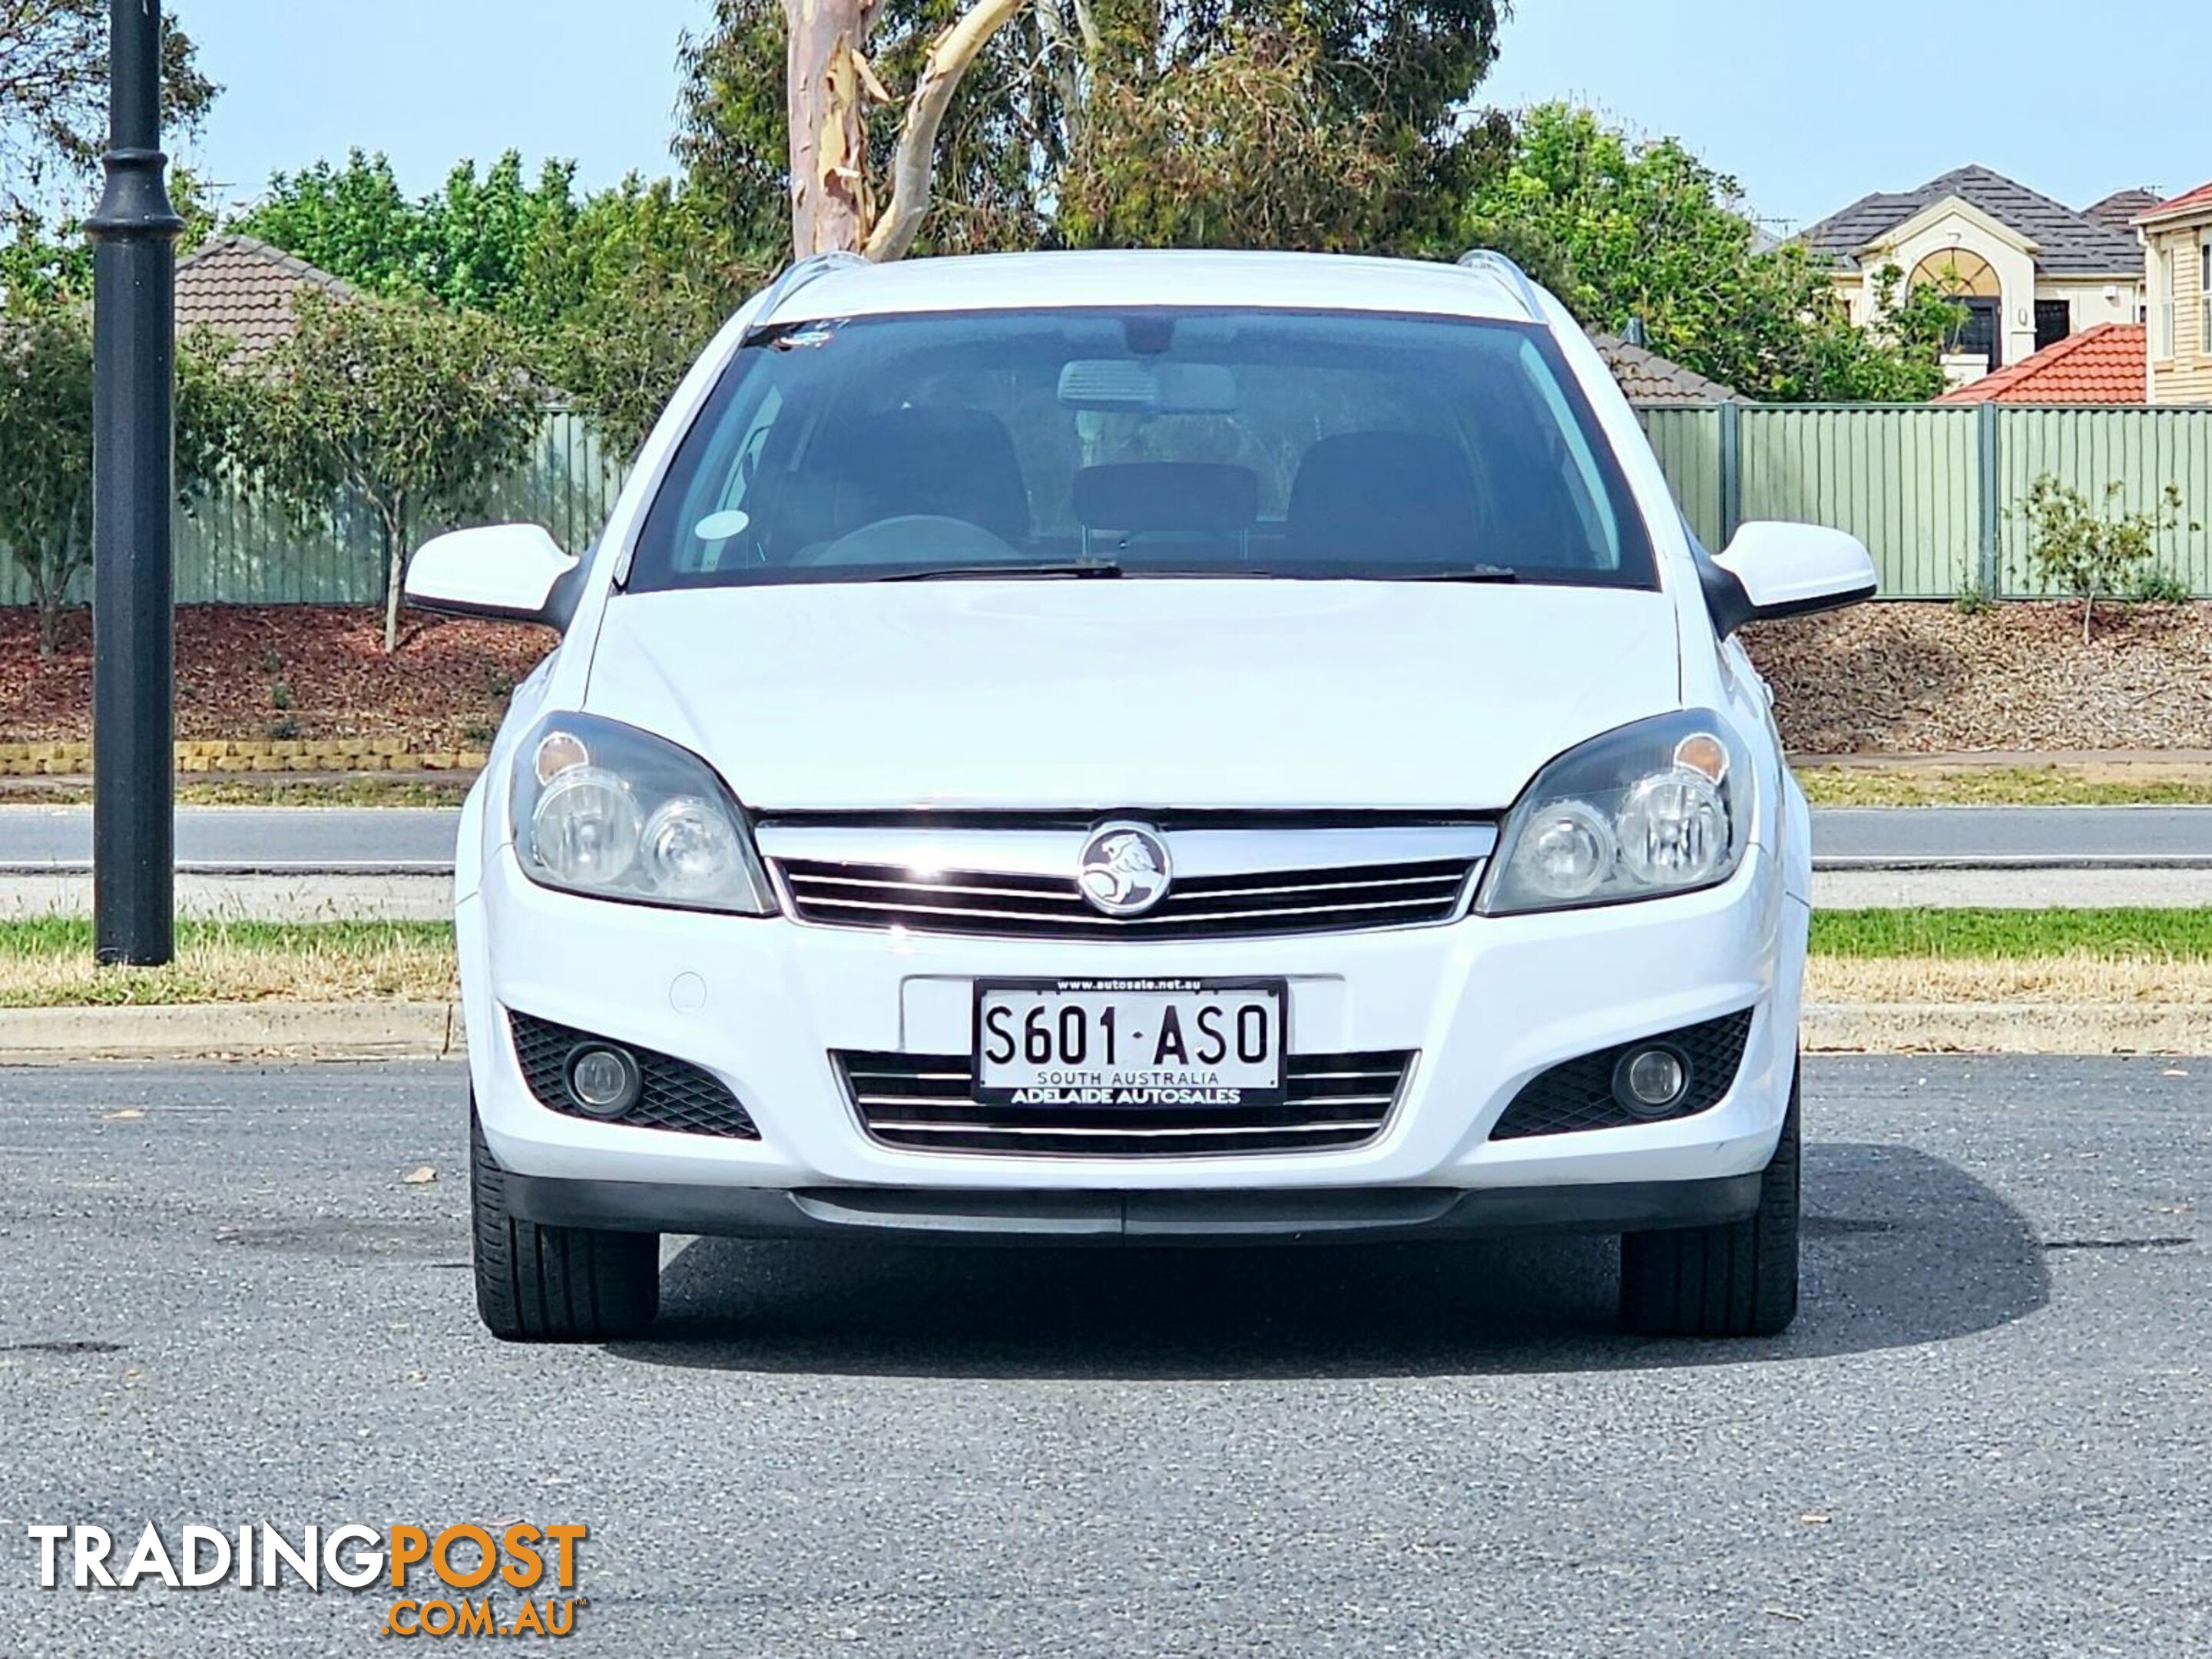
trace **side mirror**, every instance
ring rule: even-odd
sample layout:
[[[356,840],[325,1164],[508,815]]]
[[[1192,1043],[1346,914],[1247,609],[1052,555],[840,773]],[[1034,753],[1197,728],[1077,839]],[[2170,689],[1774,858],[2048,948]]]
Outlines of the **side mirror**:
[[[1700,564],[1706,603],[1717,633],[1724,639],[1748,622],[1779,619],[1850,605],[1875,597],[1878,582],[1873,562],[1863,543],[1848,532],[1817,526],[1756,520],[1741,526],[1723,552]]]
[[[580,561],[564,551],[542,526],[518,524],[467,529],[435,537],[416,552],[404,574],[404,593],[410,604],[425,610],[457,616],[532,622],[564,629],[574,611]]]

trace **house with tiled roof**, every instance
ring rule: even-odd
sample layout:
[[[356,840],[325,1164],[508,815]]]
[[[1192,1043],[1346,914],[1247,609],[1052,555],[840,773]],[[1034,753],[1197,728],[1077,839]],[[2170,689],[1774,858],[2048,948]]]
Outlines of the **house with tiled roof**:
[[[2008,364],[1934,400],[1936,404],[1950,405],[1985,402],[2033,405],[2142,404],[2146,397],[2146,325],[2101,323],[2051,343],[2016,363]]]
[[[358,291],[342,279],[257,238],[228,233],[210,239],[178,263],[175,276],[176,325],[180,335],[203,327],[236,341],[240,357],[249,360],[263,356],[295,329],[295,301],[302,290],[318,290],[341,299],[353,298]]]
[[[2149,336],[2147,395],[2154,404],[2212,404],[2212,180],[2139,213],[2133,222],[2141,237],[2147,269]]]
[[[1899,295],[1929,284],[1957,302],[1965,314],[1945,367],[1955,384],[1968,383],[2100,323],[2130,325],[2141,321],[2143,279],[2142,250],[2131,228],[2112,222],[2126,192],[2094,204],[2096,212],[2076,210],[1987,167],[1969,165],[1942,174],[1908,191],[1873,193],[1800,232],[1801,242],[1831,262],[1838,290],[1855,322],[1869,323],[1878,306],[1881,272],[1898,272]]]
[[[1706,406],[1739,400],[1736,391],[1646,349],[1611,335],[1593,332],[1589,337],[1630,402],[1639,407],[1674,406]]]
[[[2117,191],[2081,210],[2083,216],[2097,223],[2132,235],[2134,220],[2137,216],[2157,206],[2161,199],[2159,191],[2146,188],[2134,187]]]

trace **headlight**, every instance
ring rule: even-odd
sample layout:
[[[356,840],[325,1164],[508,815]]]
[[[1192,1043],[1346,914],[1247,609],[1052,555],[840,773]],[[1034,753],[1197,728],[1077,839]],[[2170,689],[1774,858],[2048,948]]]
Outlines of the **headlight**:
[[[1753,787],[1747,757],[1729,728],[1712,714],[1692,710],[1638,722],[1583,744],[1546,766],[1508,817],[1486,879],[1480,908],[1492,915],[1573,908],[1686,891],[1723,882],[1739,866],[1749,829]]]
[[[690,751],[635,728],[583,714],[551,715],[526,738],[515,759],[509,799],[517,859],[532,881],[563,890],[641,903],[766,916],[777,908],[739,808],[712,768]]]

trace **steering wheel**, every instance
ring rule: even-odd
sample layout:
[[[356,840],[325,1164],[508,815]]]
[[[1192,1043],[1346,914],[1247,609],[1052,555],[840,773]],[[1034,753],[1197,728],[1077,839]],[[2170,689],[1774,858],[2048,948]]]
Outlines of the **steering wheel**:
[[[938,514],[914,514],[885,518],[859,527],[804,556],[801,562],[809,566],[951,563],[989,563],[1019,560],[1018,550],[991,531],[966,520]]]

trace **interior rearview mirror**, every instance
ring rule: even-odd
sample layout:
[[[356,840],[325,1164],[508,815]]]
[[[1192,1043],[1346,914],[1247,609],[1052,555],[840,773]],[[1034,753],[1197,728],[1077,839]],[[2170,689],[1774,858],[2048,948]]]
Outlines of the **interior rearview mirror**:
[[[1849,532],[1814,525],[1754,520],[1741,526],[1724,551],[1705,563],[1702,573],[1707,603],[1717,630],[1724,639],[1748,622],[1778,619],[1842,607],[1872,599],[1877,589],[1876,572],[1865,544]]]
[[[415,553],[404,574],[404,593],[410,605],[448,615],[532,622],[564,629],[574,611],[580,561],[563,550],[544,527],[536,525],[517,524],[466,529],[435,537]]]
[[[1239,404],[1234,373],[1224,365],[1177,362],[1156,363],[1132,359],[1073,360],[1064,364],[1058,385],[1058,401],[1069,409],[1110,413],[1170,414],[1220,414],[1235,412]]]

